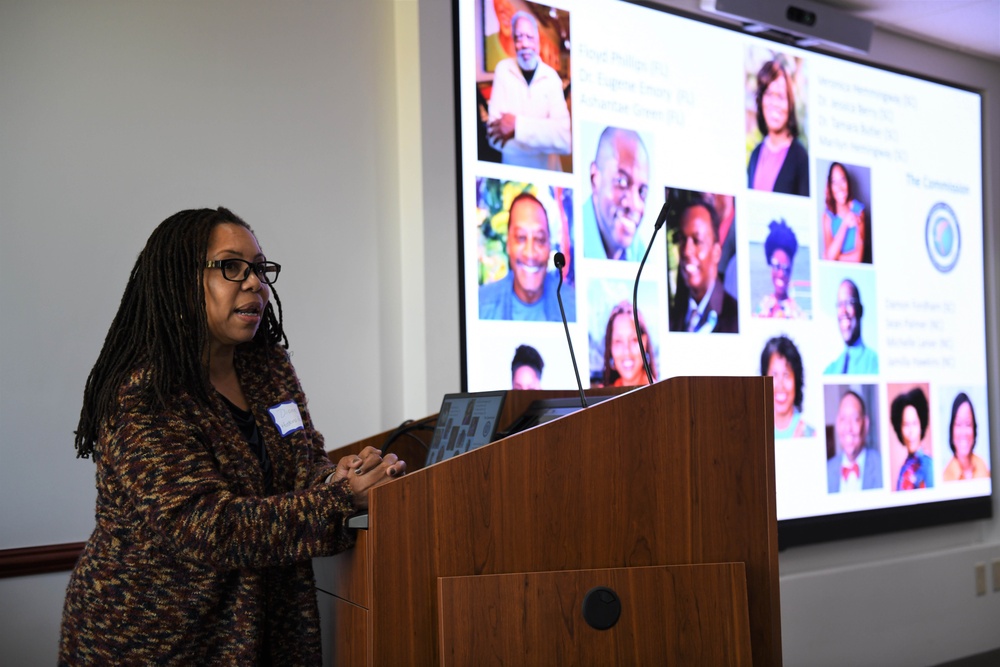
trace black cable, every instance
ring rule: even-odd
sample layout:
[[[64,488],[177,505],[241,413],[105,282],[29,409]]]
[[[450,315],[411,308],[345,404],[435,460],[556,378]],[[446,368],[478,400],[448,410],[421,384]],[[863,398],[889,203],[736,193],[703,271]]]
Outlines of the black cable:
[[[381,453],[384,457],[392,443],[400,437],[406,435],[418,442],[426,450],[429,445],[413,435],[412,431],[419,430],[428,430],[433,431],[434,427],[425,422],[415,422],[411,419],[405,421],[391,433],[388,435],[381,448]]]
[[[419,438],[414,435],[411,430],[407,430],[401,434],[406,436],[412,439],[422,446],[425,450],[429,450],[428,444]],[[434,428],[425,426],[415,427],[420,430],[429,430],[433,432]]]

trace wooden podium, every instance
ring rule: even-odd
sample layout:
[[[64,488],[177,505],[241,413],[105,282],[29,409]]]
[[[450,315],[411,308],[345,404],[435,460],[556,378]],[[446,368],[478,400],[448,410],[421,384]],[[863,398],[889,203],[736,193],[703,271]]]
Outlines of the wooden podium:
[[[335,665],[761,665],[782,665],[773,453],[773,404],[770,378],[696,378],[674,378],[632,391],[420,471],[423,449],[398,442],[392,449],[408,462],[408,474],[371,491],[368,529],[359,531],[357,546],[329,561],[334,569],[333,645]],[[574,396],[574,392],[509,392],[500,423],[509,424],[537,398]],[[618,622],[608,629],[594,629],[583,616],[584,597],[597,586],[609,589],[586,598],[606,617],[619,605]],[[330,453],[335,458],[369,444],[381,446],[385,433]]]

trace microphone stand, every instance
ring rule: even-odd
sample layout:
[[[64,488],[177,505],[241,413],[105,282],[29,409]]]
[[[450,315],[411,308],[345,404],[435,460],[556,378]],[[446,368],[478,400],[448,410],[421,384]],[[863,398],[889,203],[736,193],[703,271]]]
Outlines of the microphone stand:
[[[669,212],[669,203],[665,201],[657,218],[654,225],[654,230],[638,269],[634,283],[633,296],[633,315],[635,332],[640,349],[642,361],[649,385],[654,384],[654,380],[645,348],[638,318],[637,297],[640,276],[651,249],[657,233],[663,225]],[[561,283],[561,272],[560,274],[560,285]]]
[[[566,335],[574,371],[580,395],[582,407],[587,409],[588,405],[582,385],[573,346],[568,327],[568,324],[561,296],[561,289],[563,282],[563,277],[562,270],[565,265],[565,257],[562,252],[557,252],[554,257],[554,263],[558,273],[559,279],[557,287],[557,298],[563,324]]]

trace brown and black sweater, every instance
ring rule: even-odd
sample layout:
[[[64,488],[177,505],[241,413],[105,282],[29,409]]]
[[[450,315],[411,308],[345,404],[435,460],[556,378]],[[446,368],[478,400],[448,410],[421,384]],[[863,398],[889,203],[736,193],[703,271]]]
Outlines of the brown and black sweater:
[[[220,396],[213,393],[208,407],[184,392],[173,398],[169,410],[153,407],[142,392],[144,372],[136,372],[120,393],[120,411],[103,427],[95,450],[97,495],[96,526],[71,576],[63,613],[59,664],[255,665],[313,665],[321,662],[320,632],[311,557],[335,554],[353,545],[353,535],[344,525],[353,508],[347,483],[323,484],[334,467],[325,454],[323,438],[313,427],[299,382],[284,348],[268,350],[237,349],[236,369],[262,435],[273,469],[274,495],[265,496],[261,467]],[[268,409],[289,401],[297,406],[304,427],[282,436]]]

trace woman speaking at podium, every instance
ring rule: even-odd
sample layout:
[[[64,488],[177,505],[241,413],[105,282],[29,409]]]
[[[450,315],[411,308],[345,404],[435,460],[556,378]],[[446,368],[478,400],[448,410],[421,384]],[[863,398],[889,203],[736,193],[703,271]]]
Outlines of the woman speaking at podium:
[[[403,473],[406,464],[371,447],[334,465],[326,456],[323,437],[313,428],[305,397],[288,356],[279,300],[273,288],[281,267],[265,258],[250,227],[224,208],[182,211],[157,226],[139,255],[97,361],[88,378],[75,442],[78,456],[96,460],[96,526],[70,578],[62,620],[59,664],[296,665],[321,664],[320,632],[311,558],[336,553],[354,544],[345,519],[367,505],[369,489]]]

